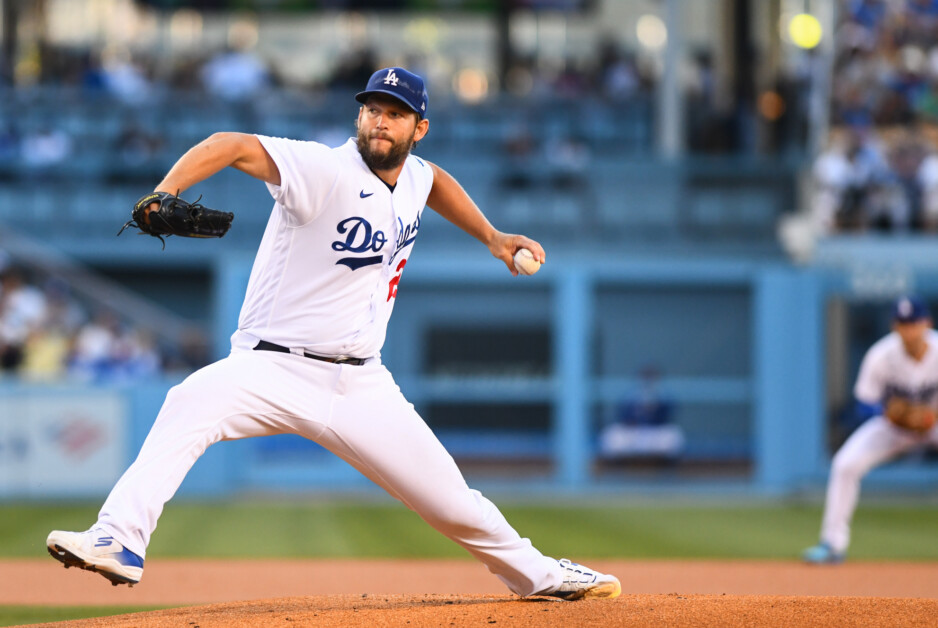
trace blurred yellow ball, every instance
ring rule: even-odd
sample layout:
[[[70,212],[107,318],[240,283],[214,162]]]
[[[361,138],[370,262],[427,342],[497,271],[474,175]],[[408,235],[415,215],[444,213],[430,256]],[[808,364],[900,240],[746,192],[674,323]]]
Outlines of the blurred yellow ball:
[[[820,43],[823,33],[822,27],[818,19],[812,15],[808,14],[799,14],[792,17],[788,29],[789,35],[794,44],[805,49],[810,49],[815,47]]]

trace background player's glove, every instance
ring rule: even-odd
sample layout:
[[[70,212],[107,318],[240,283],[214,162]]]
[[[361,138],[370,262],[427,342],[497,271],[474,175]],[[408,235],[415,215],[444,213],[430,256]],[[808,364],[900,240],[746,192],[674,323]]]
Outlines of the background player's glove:
[[[889,399],[885,412],[886,418],[896,425],[902,428],[919,432],[926,432],[936,424],[936,412],[930,407],[923,404],[914,404],[903,398],[895,397]]]
[[[199,204],[198,199],[192,204],[174,195],[163,192],[155,192],[144,196],[134,205],[131,220],[124,224],[118,235],[128,227],[135,227],[143,233],[159,238],[165,247],[163,236],[177,235],[187,237],[207,238],[224,236],[228,230],[234,217],[233,213],[219,211],[207,208]],[[159,204],[151,212],[150,208],[152,204]]]

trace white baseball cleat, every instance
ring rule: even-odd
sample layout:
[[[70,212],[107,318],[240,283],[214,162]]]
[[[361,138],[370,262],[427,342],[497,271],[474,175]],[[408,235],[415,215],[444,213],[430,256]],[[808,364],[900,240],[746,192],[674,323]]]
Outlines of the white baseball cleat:
[[[563,571],[563,581],[560,587],[553,592],[541,594],[571,600],[598,598],[614,598],[619,596],[621,592],[621,586],[619,581],[614,575],[604,574],[564,558],[558,561]]]
[[[132,587],[142,579],[144,559],[127,549],[100,528],[93,528],[84,532],[52,531],[47,538],[47,547],[51,556],[64,564],[65,568],[76,567],[98,573],[109,580],[113,585],[126,584]]]

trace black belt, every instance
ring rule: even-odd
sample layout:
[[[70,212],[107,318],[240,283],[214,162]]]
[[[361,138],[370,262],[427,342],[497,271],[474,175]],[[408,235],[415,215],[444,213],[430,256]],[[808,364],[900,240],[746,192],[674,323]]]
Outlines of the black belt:
[[[310,353],[304,351],[301,355],[307,358],[338,364],[362,365],[367,360],[363,358],[356,358],[345,356],[333,357],[321,356]],[[293,353],[289,348],[262,340],[260,340],[253,350],[260,350],[287,353]]]

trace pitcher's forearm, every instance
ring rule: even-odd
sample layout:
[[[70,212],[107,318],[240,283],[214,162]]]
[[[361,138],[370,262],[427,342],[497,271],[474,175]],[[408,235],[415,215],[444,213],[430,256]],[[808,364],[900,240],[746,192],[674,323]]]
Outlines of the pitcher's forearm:
[[[431,163],[434,170],[434,181],[432,190],[427,202],[428,206],[449,221],[489,247],[497,231],[462,187],[448,172]]]
[[[233,144],[232,139],[225,134],[214,134],[188,150],[173,166],[160,183],[156,186],[155,190],[171,193],[179,193],[206,179],[232,164],[237,157],[230,149]]]
[[[280,181],[279,171],[269,154],[265,150],[257,137],[248,134],[223,132],[214,134],[188,150],[174,165],[158,185],[155,190],[173,193],[181,192],[206,179],[229,166],[236,168],[256,178],[279,185]]]

